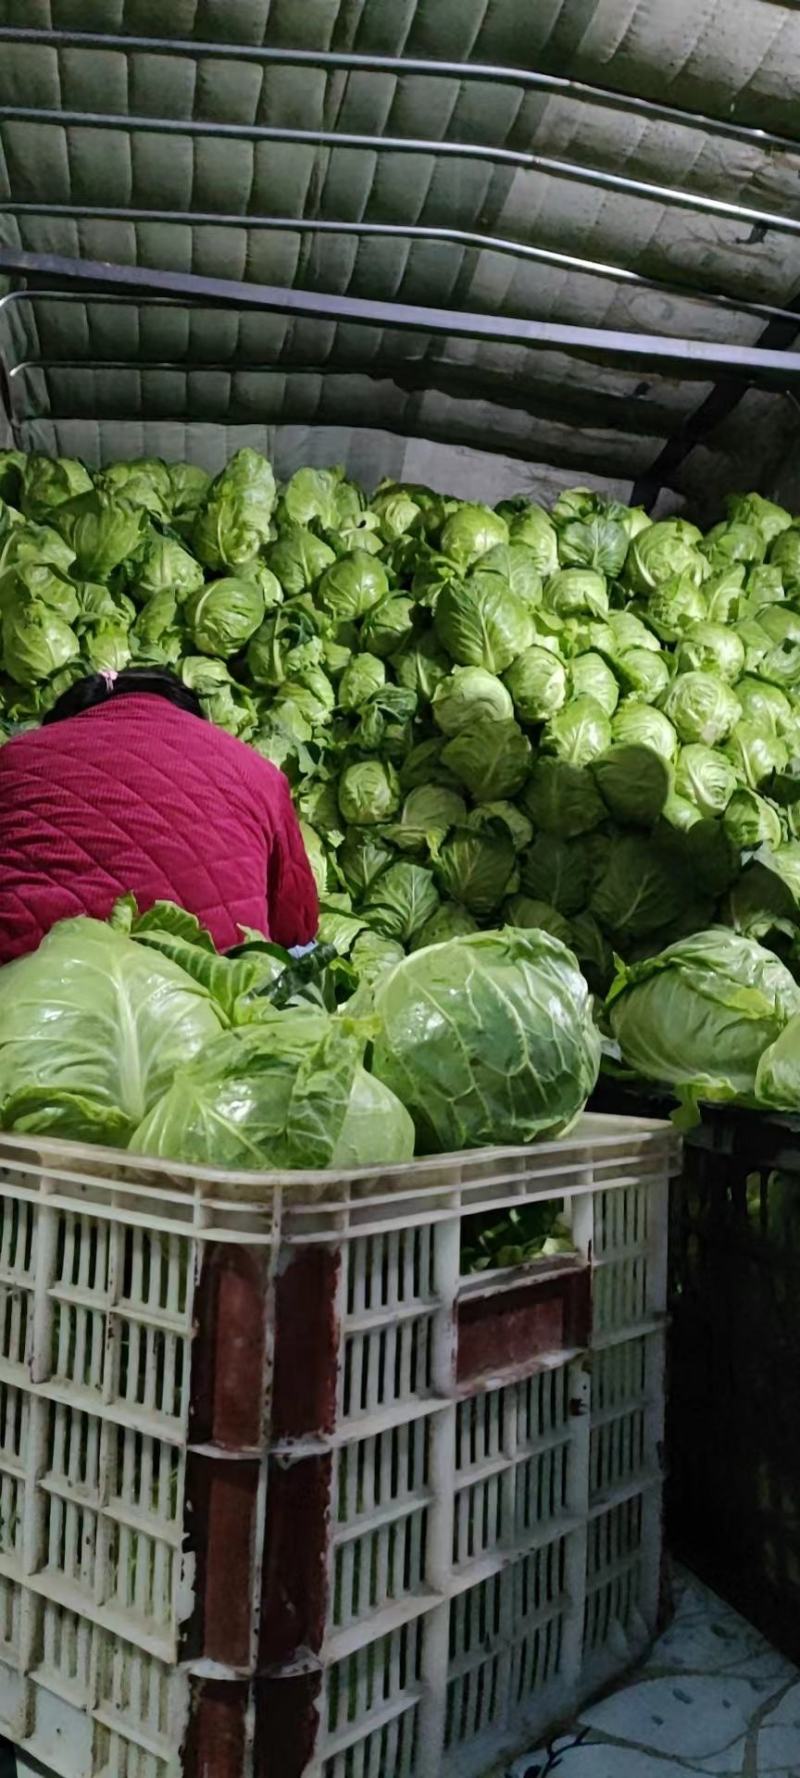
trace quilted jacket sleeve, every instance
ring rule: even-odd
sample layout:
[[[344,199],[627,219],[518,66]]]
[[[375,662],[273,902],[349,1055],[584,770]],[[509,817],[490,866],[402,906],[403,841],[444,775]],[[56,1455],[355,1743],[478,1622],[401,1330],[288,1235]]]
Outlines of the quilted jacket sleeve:
[[[316,937],[319,915],[317,891],[287,782],[281,773],[275,772],[273,793],[276,803],[273,838],[268,865],[267,899],[270,935],[278,943],[288,948],[309,943]]]

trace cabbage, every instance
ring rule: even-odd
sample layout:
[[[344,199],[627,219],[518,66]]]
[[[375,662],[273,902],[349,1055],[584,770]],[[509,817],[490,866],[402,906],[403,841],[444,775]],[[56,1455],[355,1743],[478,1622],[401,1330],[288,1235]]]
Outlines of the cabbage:
[[[507,543],[509,539],[508,526],[502,517],[486,506],[465,504],[459,506],[444,524],[441,535],[441,552],[463,570],[474,564],[495,546]]]
[[[401,944],[365,927],[357,936],[350,950],[348,961],[358,977],[359,985],[372,983],[381,972],[403,958],[404,950]],[[413,942],[419,942],[420,933]]]
[[[329,1162],[331,1168],[349,1172],[357,1168],[386,1167],[406,1163],[414,1159],[415,1131],[412,1119],[396,1095],[374,1075],[359,1067],[356,1071],[343,1122]]]
[[[386,821],[397,812],[400,802],[400,791],[397,775],[390,763],[375,759],[357,762],[347,767],[339,780],[338,797],[340,811],[345,821],[357,825],[370,825]]]
[[[509,930],[462,936],[416,952],[379,977],[372,990],[371,1009],[380,1023],[373,1050],[373,1072],[399,1097],[413,1116],[420,1152],[446,1152],[488,1144],[526,1143],[545,1135],[554,1137],[570,1127],[596,1082],[600,1051],[588,990],[571,953],[558,940],[540,931]]]
[[[192,532],[192,543],[196,554],[205,567],[217,572],[238,568],[254,559],[270,538],[272,514],[276,495],[274,475],[267,458],[246,447],[237,451],[211,485],[195,520]]]
[[[533,829],[531,823],[521,809],[514,803],[504,800],[479,803],[465,818],[468,826],[480,831],[490,822],[500,820],[506,828],[517,851],[522,851],[530,844],[533,837]]]
[[[775,536],[769,549],[769,563],[780,570],[787,596],[794,597],[800,592],[800,530],[793,521],[790,528],[785,528]]]
[[[495,545],[480,558],[480,568],[501,575],[512,592],[532,608],[540,604],[542,592],[542,578],[537,566],[536,554],[521,543]]]
[[[386,597],[388,590],[388,581],[385,568],[372,554],[361,549],[356,549],[330,566],[323,575],[318,588],[319,601],[332,619],[338,623],[353,621],[363,616]]]
[[[691,671],[678,674],[663,698],[663,711],[673,724],[681,741],[686,744],[700,742],[712,747],[726,740],[739,719],[741,708],[735,695],[726,682],[714,674],[701,671]]]
[[[412,632],[415,607],[413,601],[406,596],[396,595],[385,599],[370,609],[362,623],[360,641],[365,649],[380,657],[392,656],[404,643]]]
[[[666,690],[670,679],[670,668],[668,660],[662,655],[654,652],[648,647],[635,647],[623,651],[618,657],[616,664],[622,686],[632,696],[637,697],[647,704],[655,703]]]
[[[536,900],[524,894],[517,894],[504,901],[501,911],[504,926],[548,933],[569,947],[571,940],[571,928],[569,923],[550,902]]]
[[[78,460],[67,458],[50,458],[37,453],[32,453],[23,459],[19,493],[20,509],[26,518],[42,522],[51,522],[57,507],[75,496],[92,491],[93,484],[89,473]]]
[[[145,661],[164,664],[178,662],[182,649],[182,638],[176,626],[177,601],[174,593],[166,590],[153,595],[141,609],[129,632],[130,643],[137,661]]]
[[[277,1013],[255,1025],[226,1033],[207,1045],[199,1059],[185,1068],[147,1114],[131,1138],[130,1147],[138,1153],[225,1169],[285,1170],[325,1168],[332,1165],[339,1141],[346,1137],[346,1120],[354,1089],[363,1094],[359,1074],[365,1039],[356,1025],[299,1008]]]
[[[707,566],[698,548],[702,534],[692,525],[678,518],[652,524],[638,534],[630,544],[623,575],[624,583],[631,593],[647,598],[657,588],[687,573],[698,587],[706,576]]]
[[[656,933],[681,913],[688,899],[689,886],[676,869],[676,858],[672,846],[649,836],[631,833],[620,838],[608,853],[606,864],[593,887],[589,903],[589,910],[607,933],[615,935],[620,942],[627,943]]]
[[[264,597],[256,581],[243,578],[225,578],[210,582],[195,593],[186,604],[186,620],[192,645],[202,653],[226,659],[239,652],[260,627],[265,613]]]
[[[418,526],[422,515],[421,507],[404,488],[389,488],[382,494],[376,494],[373,501],[373,508],[381,538],[386,542],[392,542]]]
[[[593,775],[611,815],[622,824],[651,826],[662,812],[670,792],[670,768],[659,751],[648,746],[618,741],[592,762]]]
[[[469,791],[477,803],[509,798],[519,793],[529,773],[532,757],[531,743],[515,722],[486,716],[459,731],[444,747],[441,757],[444,764]]]
[[[702,816],[695,802],[690,802],[687,797],[678,797],[676,789],[670,789],[667,800],[663,806],[663,818],[680,832],[688,832],[689,827],[695,827],[698,821],[702,821]]]
[[[746,581],[746,597],[744,608],[755,616],[764,605],[782,601],[786,595],[780,568],[777,564],[758,564],[749,570]]]
[[[739,778],[753,790],[758,790],[773,773],[782,771],[788,764],[788,749],[785,741],[763,722],[741,720],[736,723],[725,745],[725,752]]]
[[[456,937],[472,933],[478,931],[476,919],[462,906],[455,902],[443,902],[412,938],[411,950],[419,949],[429,945],[442,943]]]
[[[732,624],[743,615],[743,607],[746,603],[743,595],[746,573],[744,564],[730,562],[723,570],[712,574],[702,585],[709,621],[722,624]],[[759,576],[772,572],[759,566],[750,570],[747,579],[748,587],[754,576]]]
[[[446,735],[452,737],[483,718],[505,721],[513,717],[514,707],[510,690],[493,674],[480,667],[469,666],[456,669],[438,683],[431,699],[432,713],[436,722]]]
[[[524,545],[529,552],[540,576],[546,577],[556,571],[559,564],[557,535],[551,520],[543,509],[533,504],[528,505],[523,502],[521,510],[510,517],[509,534],[511,543]]]
[[[627,554],[629,539],[626,526],[611,514],[598,513],[567,523],[562,529],[559,540],[559,559],[565,566],[595,569],[614,580],[621,572]]]
[[[624,1060],[640,1076],[692,1096],[720,1100],[754,1094],[760,1057],[776,1041],[792,1016],[800,1012],[800,990],[786,967],[754,940],[717,927],[680,940],[655,957],[620,969],[607,1000],[609,1021]]]
[[[660,652],[659,640],[647,623],[632,611],[609,611],[607,623],[616,652],[620,655],[631,649],[646,649],[658,656]]]
[[[605,712],[609,718],[613,716],[619,702],[620,690],[616,677],[601,655],[590,650],[571,661],[569,672],[572,693],[574,697],[590,696]],[[646,659],[651,660],[661,659],[648,653]]]
[[[585,907],[588,900],[590,884],[589,860],[587,850],[579,841],[567,841],[541,832],[521,859],[520,881],[525,895],[539,901],[551,903],[560,913],[570,917]]]
[[[756,728],[776,734],[783,734],[792,723],[792,707],[786,694],[779,688],[756,678],[744,677],[737,682],[734,689],[741,708],[744,721],[752,723]]]
[[[545,721],[561,709],[567,698],[567,675],[563,665],[552,651],[538,646],[530,646],[521,653],[504,674],[503,684],[513,701],[513,706],[523,721],[530,723]]]
[[[676,650],[676,666],[679,673],[702,670],[718,674],[720,678],[734,684],[744,670],[744,645],[734,630],[720,624],[705,622],[690,626]]]
[[[562,760],[576,767],[584,766],[604,752],[610,744],[612,736],[611,724],[604,708],[592,696],[584,695],[571,699],[548,723],[544,732],[543,746]]]
[[[126,564],[143,552],[148,536],[148,523],[144,511],[123,499],[93,489],[59,504],[53,514],[52,521],[73,552],[75,560],[74,571],[82,578],[104,581],[122,564]]]
[[[648,599],[646,607],[648,621],[662,642],[673,643],[680,641],[687,629],[705,621],[709,615],[706,598],[691,572],[685,572],[664,582],[653,590]]]
[[[594,570],[561,569],[547,581],[544,592],[544,602],[547,608],[561,618],[583,616],[603,620],[608,612],[608,594],[604,575]]]
[[[611,736],[614,743],[646,747],[659,754],[667,761],[674,759],[678,746],[678,740],[674,727],[662,711],[633,699],[622,702],[611,723]]]
[[[220,1031],[220,1016],[207,992],[177,965],[100,922],[80,917],[56,925],[37,950],[0,970],[0,1125],[8,1130],[94,1142],[126,1143],[178,1070],[207,1048]]]
[[[308,526],[317,522],[322,528],[337,529],[345,514],[361,504],[359,494],[345,482],[343,468],[319,469],[303,466],[293,474],[282,493],[280,501],[281,516],[291,525]]]
[[[533,627],[528,607],[507,585],[501,576],[490,572],[475,573],[466,581],[451,583],[444,587],[437,602],[434,619],[437,636],[453,660],[461,665],[481,666],[494,674],[502,673],[532,641]]]
[[[203,569],[190,553],[173,538],[153,532],[136,564],[131,576],[130,590],[135,600],[147,600],[154,594],[166,591],[174,594],[180,602],[202,587],[204,579]]]
[[[677,794],[691,802],[703,816],[713,817],[723,814],[736,787],[736,773],[729,759],[720,751],[701,744],[690,744],[681,749],[675,771],[674,787]]]
[[[379,874],[369,888],[364,903],[371,927],[386,937],[407,944],[439,907],[439,899],[432,872],[417,864],[409,862],[397,862]]]
[[[751,789],[736,789],[728,802],[723,819],[725,831],[732,844],[740,851],[755,851],[762,845],[779,846],[783,836],[780,818],[774,807],[764,798]]]
[[[451,662],[439,644],[434,632],[428,628],[400,650],[393,660],[393,670],[399,683],[406,688],[414,691],[421,698],[427,701],[431,700],[439,683],[449,675]]]
[[[541,757],[534,766],[522,800],[523,808],[536,827],[548,833],[564,838],[571,838],[591,832],[607,818],[607,810],[590,772],[570,764],[562,759]]]
[[[423,852],[426,848],[430,837],[443,838],[451,826],[460,825],[467,820],[467,807],[463,797],[449,787],[433,783],[418,786],[410,790],[404,801],[398,820],[388,827],[387,836],[395,847],[404,852]]]
[[[290,526],[266,554],[267,564],[288,596],[300,594],[315,585],[325,570],[336,561],[335,552],[323,541],[303,526]]]
[[[729,495],[726,501],[726,508],[729,520],[739,524],[753,525],[760,531],[763,541],[768,544],[792,525],[792,517],[784,508],[756,493]]]
[[[706,535],[701,545],[702,551],[716,570],[720,570],[730,562],[743,562],[747,564],[757,564],[763,561],[766,544],[759,527],[744,520],[732,520],[715,525]]]
[[[352,656],[338,683],[338,703],[343,710],[354,710],[365,704],[372,695],[383,687],[386,681],[386,669],[381,658],[365,652]]]
[[[183,538],[189,536],[195,519],[201,508],[210,488],[211,477],[200,465],[187,463],[170,463],[168,467],[171,496],[171,522]]]
[[[96,594],[103,600],[108,597],[104,588],[91,589],[87,586],[79,590],[75,582],[57,567],[47,562],[28,561],[20,564],[9,576],[0,601],[0,610],[12,614],[36,601],[48,607],[70,624],[75,623],[82,611],[93,608]],[[114,603],[109,599],[111,613],[117,615]]]
[[[156,458],[140,458],[111,464],[100,470],[94,477],[96,487],[113,496],[122,495],[129,505],[141,508],[164,524],[171,518],[174,501],[174,486],[169,466],[164,460]]]
[[[354,827],[349,829],[336,855],[337,868],[346,887],[356,902],[365,894],[376,877],[393,862],[395,855],[393,849],[367,828]]]
[[[5,672],[18,684],[29,686],[48,678],[78,656],[80,648],[76,634],[64,620],[48,606],[32,599],[29,603],[8,609],[2,619],[0,630],[0,662]]]
[[[480,830],[465,826],[453,829],[443,843],[432,846],[436,880],[444,896],[460,903],[478,918],[486,918],[499,907],[507,890],[515,862],[515,851],[512,839],[504,822],[489,822]]]

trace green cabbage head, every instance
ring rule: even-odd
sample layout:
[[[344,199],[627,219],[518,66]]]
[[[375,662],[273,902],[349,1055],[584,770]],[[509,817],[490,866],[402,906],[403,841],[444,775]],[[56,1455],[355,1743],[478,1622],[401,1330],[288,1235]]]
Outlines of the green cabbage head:
[[[143,946],[105,924],[81,917],[56,924],[35,953],[8,964],[0,973],[0,1125],[8,1130],[124,1145],[176,1073],[218,1035],[221,1021],[210,997],[177,963]]]
[[[217,572],[239,568],[253,560],[269,541],[272,533],[272,517],[276,496],[275,478],[270,463],[256,451],[245,447],[236,452],[212,484],[194,523],[192,538],[195,553],[205,566]]]
[[[566,1131],[580,1113],[597,1079],[600,1054],[599,1034],[593,1020],[589,992],[573,956],[561,941],[542,931],[507,929],[464,936],[415,952],[380,977],[373,988],[372,1008],[381,1025],[374,1042],[373,1071],[412,1112],[420,1152],[449,1152],[472,1147],[527,1143]]]
[[[644,1079],[665,1085],[686,1098],[724,1101],[753,1095],[761,1055],[780,1035],[789,1019],[800,1010],[800,989],[786,967],[774,955],[753,940],[721,927],[695,933],[647,960],[619,970],[606,1002],[611,1027],[626,1064]]]
[[[511,589],[502,576],[487,571],[474,574],[468,580],[449,583],[440,593],[435,610],[435,628],[439,639],[454,661],[461,665],[481,666],[492,674],[501,674],[533,640],[533,625],[529,607]]]
[[[442,553],[464,570],[471,566],[495,546],[507,543],[509,539],[508,527],[504,519],[489,508],[478,504],[463,503],[446,520],[441,533],[440,544]]]
[[[228,659],[240,650],[261,625],[265,614],[265,603],[263,593],[255,580],[240,578],[223,578],[206,584],[189,599],[186,608],[186,619],[192,643],[201,653]]]

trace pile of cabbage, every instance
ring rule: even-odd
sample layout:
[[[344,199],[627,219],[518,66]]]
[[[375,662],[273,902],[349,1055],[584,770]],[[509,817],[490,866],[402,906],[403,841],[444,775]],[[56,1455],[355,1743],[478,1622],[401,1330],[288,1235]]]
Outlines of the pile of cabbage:
[[[116,463],[92,473],[78,461],[0,453],[0,722],[7,734],[36,721],[64,688],[87,671],[150,663],[170,664],[200,696],[208,716],[278,764],[290,778],[321,897],[322,933],[366,980],[420,947],[485,928],[543,929],[572,947],[594,992],[608,991],[617,955],[631,964],[715,923],[793,954],[800,882],[800,520],[757,494],[730,497],[725,520],[705,534],[681,517],[651,523],[646,514],[580,489],[563,494],[549,513],[522,496],[490,507],[451,499],[426,488],[382,483],[370,499],[338,470],[301,469],[280,489],[267,459],[245,448],[213,479],[196,466],[149,459]]]
[[[0,1128],[20,1134],[116,1146],[165,1160],[235,1170],[319,1170],[398,1166],[414,1156],[558,1136],[575,1121],[596,1083],[601,1044],[587,985],[568,949],[547,933],[506,930],[461,936],[402,959],[338,1004],[336,976],[312,973],[323,952],[299,964],[255,933],[247,936],[235,955],[220,956],[194,917],[168,903],[158,903],[142,915],[126,896],[106,923],[82,917],[58,923],[35,952],[0,969]]]

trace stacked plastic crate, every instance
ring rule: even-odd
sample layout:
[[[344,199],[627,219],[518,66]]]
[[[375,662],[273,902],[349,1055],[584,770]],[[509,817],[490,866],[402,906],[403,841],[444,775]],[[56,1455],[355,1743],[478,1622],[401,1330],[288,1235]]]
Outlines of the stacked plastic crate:
[[[221,1177],[194,1168],[170,1177],[115,1154],[3,1139],[0,1160],[0,1729],[62,1778],[428,1778],[439,1772],[477,1773],[634,1659],[655,1625],[659,1584],[666,1190],[675,1142],[662,1124],[588,1118],[566,1142],[426,1161],[379,1176]],[[577,1254],[466,1280],[459,1275],[463,1220],[479,1211],[535,1200],[558,1200],[572,1224]]]
[[[377,1778],[388,1771],[405,1778],[484,1771],[490,1759],[557,1718],[636,1657],[655,1626],[659,1596],[667,1182],[675,1144],[665,1126],[587,1118],[578,1136],[561,1143],[432,1163],[409,1172],[401,1192],[338,1193],[327,1205],[284,1206],[278,1308],[272,1463],[285,1468],[289,1517],[267,1518],[266,1623],[280,1599],[282,1632],[262,1651],[273,1675],[264,1735],[281,1721],[281,1778]],[[463,1219],[481,1209],[537,1200],[559,1200],[572,1225],[577,1255],[463,1281],[459,1263]],[[311,1295],[314,1326],[301,1366],[296,1354]],[[308,1508],[290,1536],[292,1494]]]

